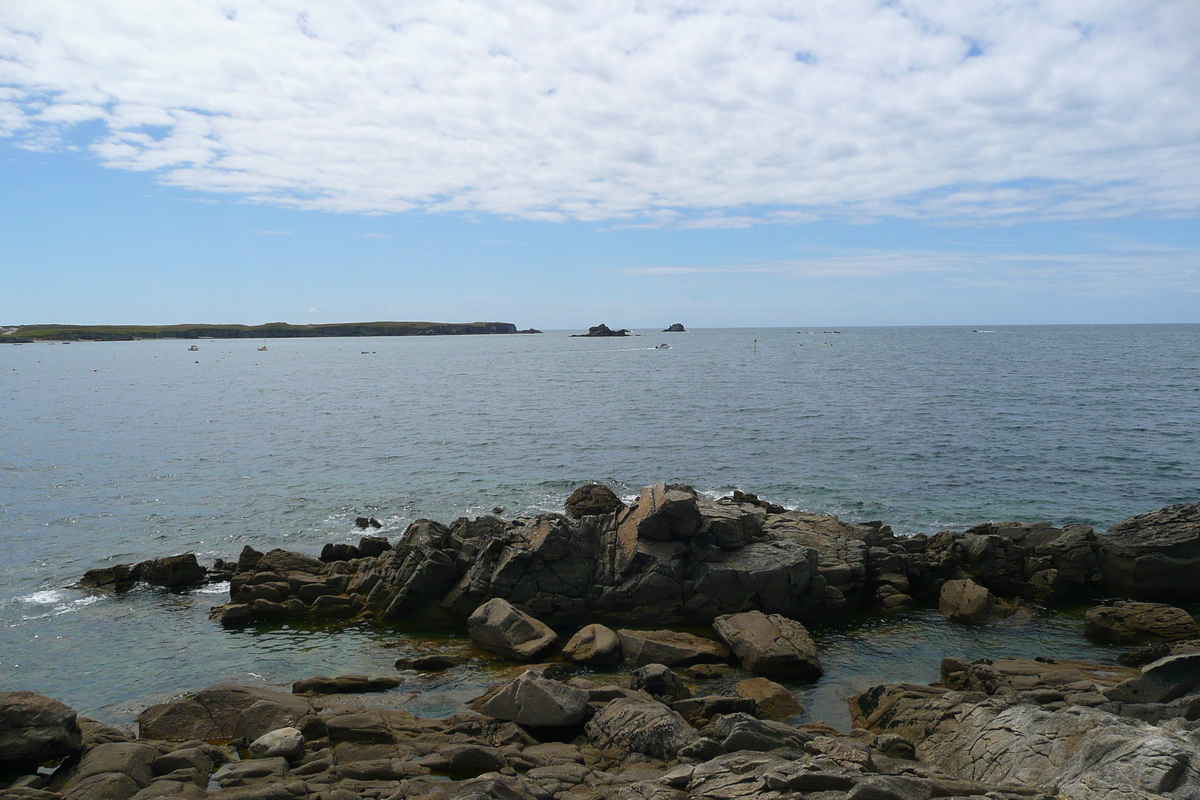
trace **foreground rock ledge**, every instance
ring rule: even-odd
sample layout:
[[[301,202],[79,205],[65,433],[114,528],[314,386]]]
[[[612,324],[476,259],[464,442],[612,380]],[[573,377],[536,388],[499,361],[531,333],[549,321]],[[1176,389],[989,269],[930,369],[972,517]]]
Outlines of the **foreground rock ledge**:
[[[892,611],[937,601],[942,587],[957,580],[986,592],[988,614],[1017,607],[1017,599],[1040,603],[1084,599],[1115,591],[1163,602],[1200,601],[1200,506],[1174,506],[1127,520],[1102,535],[1079,525],[1001,523],[927,536],[898,537],[882,522],[850,523],[832,516],[787,510],[742,493],[714,502],[682,483],[647,486],[628,509],[610,494],[591,487],[571,505],[576,521],[555,513],[507,521],[493,516],[456,520],[450,527],[428,519],[412,523],[395,546],[373,556],[328,562],[280,550],[262,554],[248,548],[231,568],[230,603],[215,612],[225,625],[299,617],[400,619],[432,615],[462,621],[489,599],[500,598],[549,625],[586,621],[589,616],[615,615],[630,625],[708,625],[718,616],[757,611],[802,621],[835,617],[869,606]],[[964,613],[964,618],[984,618],[983,611]],[[582,502],[584,497],[602,499],[592,506]]]

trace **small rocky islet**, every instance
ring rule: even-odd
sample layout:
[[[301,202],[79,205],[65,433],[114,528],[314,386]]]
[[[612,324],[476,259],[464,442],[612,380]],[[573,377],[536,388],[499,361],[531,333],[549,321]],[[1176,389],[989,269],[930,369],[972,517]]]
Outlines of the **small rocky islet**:
[[[90,571],[76,586],[96,591],[124,591],[140,582],[177,589],[228,579],[230,601],[214,609],[213,618],[228,627],[291,619],[425,621],[463,627],[475,647],[498,658],[497,684],[452,717],[428,720],[406,711],[396,676],[333,676],[297,681],[289,691],[224,683],[143,710],[136,735],[84,718],[57,701],[28,692],[0,692],[0,795],[28,800],[147,800],[160,797],[223,800],[475,800],[666,800],[744,798],[851,800],[1200,797],[1200,633],[1184,605],[1200,601],[1200,504],[1173,506],[1126,520],[1101,534],[1086,526],[1002,523],[928,536],[897,537],[883,522],[856,523],[784,508],[740,492],[716,502],[679,483],[648,486],[629,508],[608,488],[594,483],[571,494],[564,515],[413,522],[395,545],[379,535],[325,547],[320,556],[246,548],[237,560],[203,567],[189,554]],[[883,614],[935,603],[948,618],[969,625],[1066,603],[1097,602],[1080,623],[1089,637],[1129,645],[1120,665],[1027,656],[965,661],[947,654],[935,684],[881,684],[848,699],[853,728],[848,734],[823,723],[794,724],[800,708],[782,682],[820,677],[820,654],[803,624],[873,608]],[[398,669],[437,671],[455,666],[455,657],[437,653],[397,662]]]

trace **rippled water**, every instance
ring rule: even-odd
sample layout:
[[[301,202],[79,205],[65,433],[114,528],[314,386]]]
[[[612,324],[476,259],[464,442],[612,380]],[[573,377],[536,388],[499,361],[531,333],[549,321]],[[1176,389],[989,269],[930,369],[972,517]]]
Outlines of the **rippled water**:
[[[204,560],[235,556],[244,543],[316,553],[326,541],[357,541],[351,520],[362,513],[379,517],[392,538],[421,515],[446,521],[504,506],[506,515],[559,509],[567,493],[582,481],[602,479],[628,495],[653,480],[679,480],[716,495],[739,487],[787,505],[859,519],[882,519],[903,533],[964,527],[985,520],[1080,522],[1103,528],[1135,513],[1200,497],[1200,325],[1019,327],[978,334],[963,328],[864,328],[797,335],[794,329],[708,330],[625,339],[579,340],[564,335],[273,340],[267,353],[244,341],[203,342],[194,354],[181,341],[0,346],[0,687],[38,690],[110,719],[122,719],[139,702],[227,677],[275,682],[342,671],[390,671],[402,633],[375,628],[221,631],[205,614],[221,597],[213,589],[182,595],[145,591],[100,599],[62,588],[92,566],[193,550]],[[1089,648],[1072,620],[1048,618],[989,638],[919,616],[834,630],[821,641],[831,674],[804,695],[814,709],[837,706],[846,688],[904,677],[933,680],[939,658],[1018,642],[1028,655],[1112,655]],[[432,709],[487,679],[466,667],[419,701]]]

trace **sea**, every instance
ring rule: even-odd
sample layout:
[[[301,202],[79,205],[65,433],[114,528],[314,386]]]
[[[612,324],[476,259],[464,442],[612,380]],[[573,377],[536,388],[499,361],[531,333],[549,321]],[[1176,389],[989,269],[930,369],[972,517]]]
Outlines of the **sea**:
[[[227,596],[227,583],[179,593],[143,588],[117,596],[68,589],[87,569],[192,551],[205,563],[236,557],[245,544],[317,554],[327,542],[358,542],[357,516],[377,517],[393,542],[417,518],[451,521],[500,511],[505,518],[559,510],[575,486],[599,480],[631,500],[644,484],[684,482],[715,498],[740,489],[796,509],[888,523],[899,534],[929,533],[1001,520],[1088,524],[1100,531],[1131,515],[1200,499],[1200,325],[699,329],[677,334],[646,330],[624,338],[571,338],[565,330],[533,335],[0,344],[0,690],[25,689],[48,695],[109,724],[129,724],[147,705],[227,679],[280,687],[305,677],[354,673],[395,675],[394,660],[425,651],[465,653],[464,665],[433,677],[401,672],[408,709],[427,716],[448,716],[498,678],[494,667],[467,649],[463,631],[373,624],[269,625],[226,631],[208,615]],[[806,708],[803,718],[847,727],[846,697],[880,682],[937,680],[940,658],[1015,655],[1113,659],[1119,652],[1084,639],[1079,609],[1047,611],[974,629],[949,624],[930,608],[893,616],[870,615],[812,625],[827,673],[817,682],[791,685]]]

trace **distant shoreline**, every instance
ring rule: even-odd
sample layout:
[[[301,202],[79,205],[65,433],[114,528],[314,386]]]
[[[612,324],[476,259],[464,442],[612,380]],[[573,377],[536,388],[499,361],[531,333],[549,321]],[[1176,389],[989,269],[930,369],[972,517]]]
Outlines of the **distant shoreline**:
[[[195,340],[202,339],[257,339],[335,337],[460,335],[539,333],[536,329],[518,330],[514,324],[505,322],[482,322],[460,323],[376,321],[365,322],[295,325],[284,323],[270,323],[254,326],[230,324],[194,324],[147,326],[137,325],[29,325],[0,328],[0,343],[29,343],[43,341],[129,341],[147,339]]]

